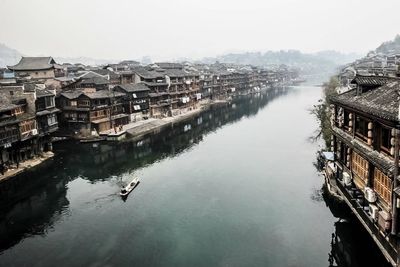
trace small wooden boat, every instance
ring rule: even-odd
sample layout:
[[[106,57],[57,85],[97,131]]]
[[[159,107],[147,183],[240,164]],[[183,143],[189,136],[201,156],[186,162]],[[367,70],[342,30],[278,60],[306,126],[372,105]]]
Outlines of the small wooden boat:
[[[122,188],[120,192],[120,196],[122,197],[126,197],[138,184],[139,182],[139,178],[134,178],[127,186]]]

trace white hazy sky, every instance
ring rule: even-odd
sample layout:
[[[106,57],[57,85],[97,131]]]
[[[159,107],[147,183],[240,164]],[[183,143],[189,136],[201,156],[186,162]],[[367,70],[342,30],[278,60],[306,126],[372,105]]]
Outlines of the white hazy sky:
[[[296,49],[307,52],[323,50],[336,50],[344,52],[366,52],[377,47],[381,42],[392,39],[400,30],[400,0],[248,0],[244,1],[226,0],[111,0],[0,0],[0,42],[18,50],[26,55],[46,55],[72,57],[81,56],[110,59],[132,58],[137,59],[147,55],[157,59],[170,59],[180,57],[198,58],[205,56],[213,56],[227,52],[260,51],[287,49]]]

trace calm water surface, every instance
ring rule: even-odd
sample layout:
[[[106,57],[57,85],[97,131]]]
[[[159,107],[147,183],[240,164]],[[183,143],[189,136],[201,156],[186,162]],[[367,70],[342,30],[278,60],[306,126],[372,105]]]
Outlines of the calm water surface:
[[[299,86],[236,99],[231,105],[210,110],[193,119],[164,130],[161,135],[146,136],[143,140],[101,145],[68,143],[54,145],[57,155],[53,160],[7,184],[1,192],[0,227],[0,266],[373,266],[385,266],[385,261],[368,236],[354,220],[339,221],[340,211],[322,192],[323,179],[314,167],[318,144],[309,141],[318,125],[308,111],[321,95],[321,88],[311,86]],[[140,177],[141,183],[124,202],[117,194],[120,187],[130,181],[134,175]]]

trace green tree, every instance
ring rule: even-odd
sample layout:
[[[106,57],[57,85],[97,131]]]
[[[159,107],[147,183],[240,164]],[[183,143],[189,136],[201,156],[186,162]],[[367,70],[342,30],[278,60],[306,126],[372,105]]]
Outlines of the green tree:
[[[311,112],[316,118],[319,124],[319,128],[316,133],[312,138],[313,141],[317,141],[321,138],[324,140],[326,148],[329,148],[332,134],[331,129],[330,119],[331,115],[330,106],[330,97],[337,95],[337,88],[340,84],[337,76],[332,76],[329,81],[322,85],[323,89],[323,98],[318,100],[318,104],[314,105]]]

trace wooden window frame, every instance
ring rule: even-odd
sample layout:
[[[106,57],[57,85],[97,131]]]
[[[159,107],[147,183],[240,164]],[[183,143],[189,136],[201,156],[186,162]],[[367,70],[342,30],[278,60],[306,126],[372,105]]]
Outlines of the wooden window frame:
[[[360,155],[357,153],[353,151],[352,154],[351,168],[353,173],[357,175],[366,185],[368,181],[369,162]]]
[[[374,190],[379,196],[383,201],[389,205],[391,204],[392,196],[392,181],[390,178],[377,168],[375,168],[374,171],[374,177],[373,186]]]

